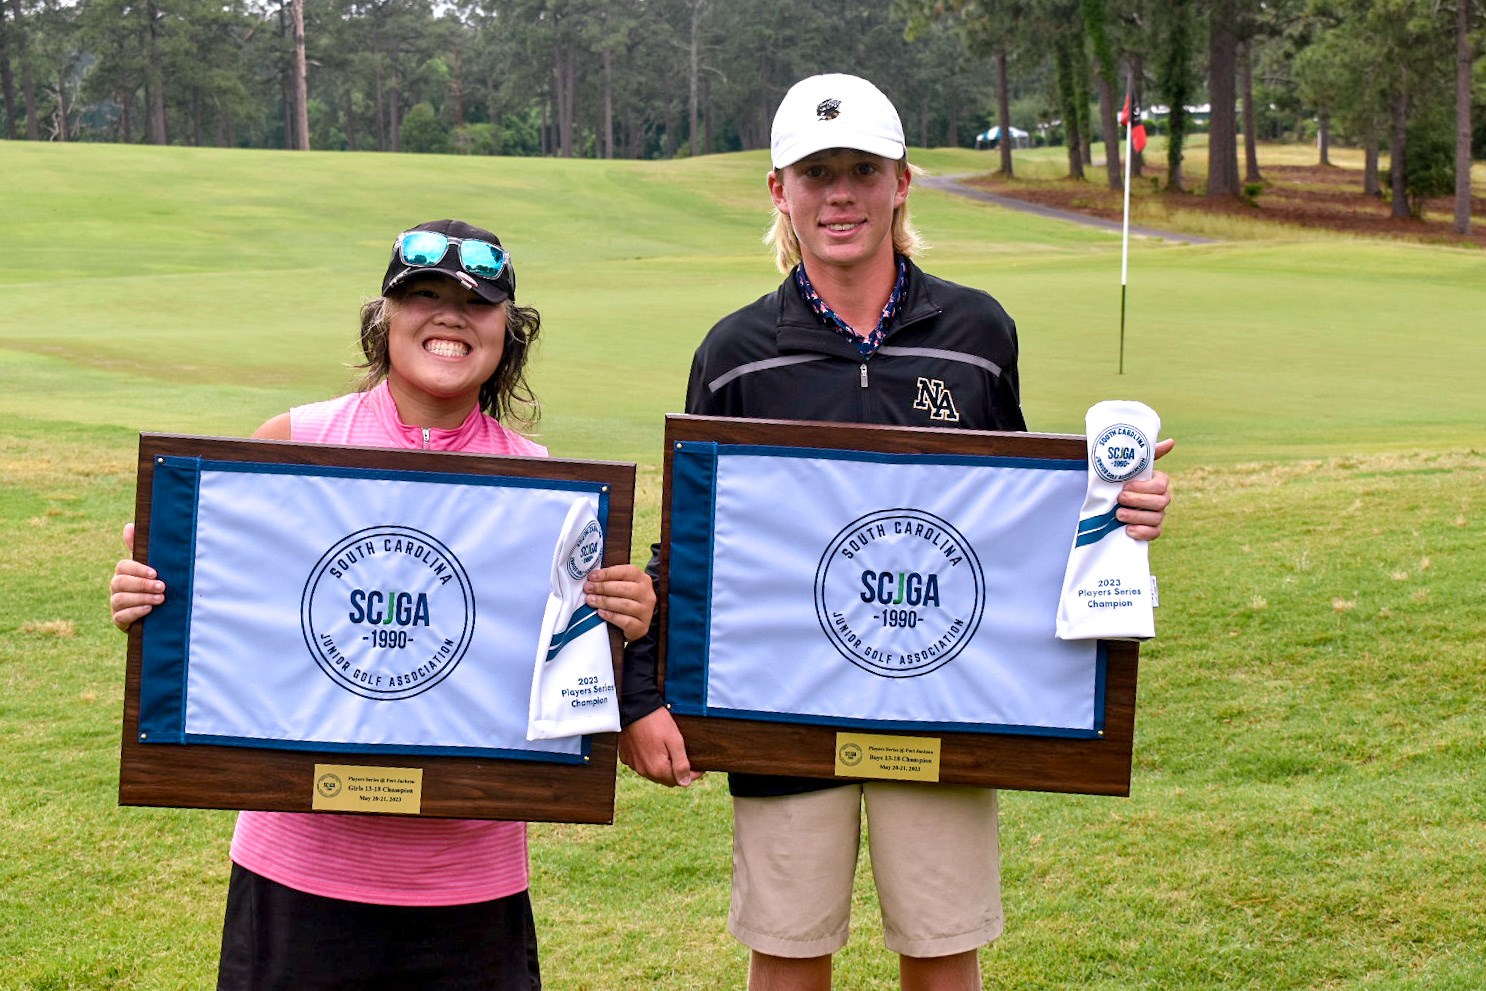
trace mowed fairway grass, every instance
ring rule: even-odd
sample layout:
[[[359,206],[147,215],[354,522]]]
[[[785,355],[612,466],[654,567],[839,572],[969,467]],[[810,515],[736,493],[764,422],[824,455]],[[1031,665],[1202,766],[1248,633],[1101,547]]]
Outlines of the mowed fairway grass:
[[[1141,398],[1163,414],[1179,500],[1152,560],[1163,590],[1158,639],[1143,648],[1133,793],[1127,800],[1008,792],[1001,797],[1006,935],[982,954],[988,987],[1000,989],[1305,989],[1475,991],[1486,985],[1486,743],[1486,255],[1473,251],[1324,237],[1190,246],[1145,239],[1133,244],[1123,375],[1119,373],[1119,240],[1107,234],[920,189],[912,200],[933,271],[992,291],[1019,321],[1025,410],[1034,430],[1077,432],[1092,401]],[[657,535],[662,414],[680,409],[691,350],[715,318],[771,289],[779,280],[758,238],[767,222],[763,153],[644,163],[0,144],[0,417],[0,962],[0,989],[212,987],[233,813],[116,807],[124,640],[107,622],[104,588],[132,507],[139,430],[241,435],[292,405],[340,394],[353,382],[355,309],[378,285],[393,233],[421,220],[458,215],[495,229],[514,253],[522,299],[544,313],[534,383],[546,406],[539,439],[559,455],[636,461],[641,467],[636,559]],[[547,987],[559,990],[742,987],[746,955],[724,930],[730,857],[728,799],[722,774],[686,791],[665,791],[622,771],[614,826],[533,825],[533,886]],[[853,941],[838,959],[837,987],[854,991],[897,986],[863,871]],[[950,149],[914,155],[941,175],[989,170],[990,157]]]

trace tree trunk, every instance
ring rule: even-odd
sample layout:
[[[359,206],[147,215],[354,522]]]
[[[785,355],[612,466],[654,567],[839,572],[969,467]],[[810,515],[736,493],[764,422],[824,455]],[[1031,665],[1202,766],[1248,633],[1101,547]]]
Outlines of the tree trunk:
[[[1392,204],[1391,215],[1394,219],[1407,219],[1410,215],[1409,205],[1407,201],[1407,179],[1405,159],[1407,114],[1409,102],[1406,88],[1400,85],[1393,101],[1389,148]]]
[[[1008,75],[1008,54],[1004,44],[997,47],[995,54],[995,61],[997,81],[997,108],[1000,139],[999,143],[1000,163],[999,173],[1008,177],[1013,176],[1013,159],[1012,152],[1014,141],[1011,122]]]
[[[215,146],[222,148],[231,148],[233,144],[233,131],[231,117],[229,111],[219,98],[213,100],[213,106],[215,122]]]
[[[1167,175],[1166,192],[1179,193],[1185,192],[1183,184],[1183,159],[1182,148],[1186,132],[1186,116],[1185,106],[1174,102],[1170,106],[1168,121]]]
[[[1329,159],[1330,139],[1329,114],[1324,108],[1318,111],[1318,133],[1317,137],[1318,147],[1318,164],[1322,166],[1328,166],[1332,164]]]
[[[453,101],[453,120],[455,128],[462,128],[465,122],[463,115],[462,59],[460,45],[456,39],[452,53],[453,63],[453,70],[451,80],[451,94]]]
[[[576,71],[577,56],[574,49],[568,48],[566,60],[566,69],[565,104],[563,108],[563,122],[565,129],[564,141],[567,148],[567,156],[572,157],[577,154],[575,117]]]
[[[1473,52],[1469,34],[1472,0],[1456,0],[1457,9],[1456,28],[1456,88],[1455,101],[1456,143],[1454,220],[1451,228],[1461,234],[1470,234],[1471,218],[1471,203],[1472,74]]]
[[[1193,69],[1192,11],[1187,0],[1170,0],[1166,29],[1159,36],[1159,58],[1156,77],[1158,94],[1171,107],[1168,120],[1166,157],[1168,170],[1165,192],[1183,193],[1182,152],[1187,130],[1186,108],[1194,88]]]
[[[395,78],[388,90],[387,105],[389,129],[389,150],[395,153],[400,151],[400,128],[401,122],[400,109],[401,95],[400,88]]]
[[[1092,44],[1101,128],[1105,150],[1107,181],[1110,189],[1117,190],[1123,188],[1123,173],[1119,154],[1120,140],[1116,101],[1119,97],[1116,64],[1106,29],[1108,13],[1105,0],[1081,0],[1081,12],[1084,32]],[[1092,125],[1085,131],[1092,139]]]
[[[56,114],[57,118],[57,125],[55,129],[56,140],[63,142],[69,141],[69,119],[71,109],[68,102],[67,93],[67,70],[65,66],[58,71],[57,99],[58,105]]]
[[[927,148],[929,144],[929,133],[930,99],[926,92],[920,99],[919,128],[919,146]]]
[[[295,125],[295,96],[293,76],[293,62],[291,57],[290,61],[278,74],[279,93],[282,110],[283,132],[282,139],[285,150],[294,150],[297,133]],[[278,9],[278,42],[275,49],[282,49],[284,42],[288,41],[292,48],[292,27],[289,16],[288,3],[281,3]]]
[[[285,76],[281,76],[279,81],[283,120],[283,147],[287,150],[294,150],[295,146],[296,131],[294,125],[295,112],[294,107],[294,97],[291,80]]]
[[[564,45],[558,48],[554,68],[554,110],[556,133],[557,155],[561,157],[573,157],[575,153],[574,127],[574,93],[576,56],[572,49]]]
[[[146,94],[147,101],[146,116],[147,142],[164,146],[167,142],[166,116],[164,103],[163,58],[159,45],[159,14],[153,3],[147,4],[148,30],[149,37]]]
[[[294,98],[294,147],[299,150],[309,150],[310,145],[307,109],[307,67],[305,43],[303,0],[291,0],[294,50],[293,82]]]
[[[491,72],[484,81],[485,85],[485,99],[484,103],[486,116],[492,127],[493,136],[494,154],[498,155],[502,154],[502,145],[500,137],[500,130],[501,110],[497,95],[499,87],[495,79],[495,73]]]
[[[689,140],[690,156],[695,157],[698,153],[699,103],[700,43],[699,33],[700,15],[703,0],[692,0],[691,5],[690,37],[689,46]]]
[[[1056,48],[1056,74],[1063,119],[1065,142],[1067,150],[1069,178],[1084,179],[1081,135],[1079,131],[1079,114],[1077,106],[1077,89],[1073,77],[1073,56],[1071,44],[1067,38],[1059,38]],[[1009,138],[1009,134],[1003,136],[1003,140]]]
[[[10,54],[11,47],[10,38],[14,30],[7,25],[6,10],[0,3],[0,94],[3,94],[4,106],[4,137],[9,140],[16,139],[14,123],[16,103],[15,85]]]
[[[1120,129],[1117,119],[1116,98],[1111,86],[1101,73],[1097,77],[1101,120],[1106,156],[1106,171],[1109,188],[1113,190],[1123,189],[1123,172],[1120,154]]]
[[[26,132],[28,140],[39,140],[40,134],[35,87],[29,54],[29,40],[23,20],[22,0],[12,0],[15,47],[21,70],[21,88],[26,117]]]
[[[1380,156],[1379,142],[1375,138],[1371,138],[1365,144],[1364,157],[1363,193],[1367,196],[1376,197],[1381,195],[1380,172],[1379,160]]]
[[[1092,152],[1092,115],[1090,111],[1090,105],[1093,100],[1089,88],[1089,73],[1086,61],[1080,57],[1082,43],[1080,38],[1079,47],[1075,48],[1073,65],[1082,165],[1091,167],[1093,163]]]
[[[606,48],[603,54],[603,87],[602,154],[605,159],[614,159],[613,63],[611,50]]]
[[[556,135],[555,146],[555,154],[559,157],[566,157],[570,154],[566,141],[567,134],[563,117],[565,101],[565,74],[563,70],[562,53],[560,47],[556,54],[553,71],[554,82],[553,101],[554,122]]]
[[[1252,40],[1245,40],[1242,45],[1240,64],[1242,79],[1243,123],[1245,155],[1244,181],[1250,183],[1262,182],[1263,178],[1260,169],[1257,154],[1257,132],[1256,125],[1257,117],[1254,98],[1252,64]]]
[[[704,77],[701,81],[701,116],[703,136],[702,147],[702,154],[708,155],[714,151],[713,138],[713,115],[711,114],[710,81]]]
[[[386,116],[384,102],[384,90],[379,59],[374,68],[374,112],[376,128],[376,150],[382,152],[387,150],[386,131]]]
[[[1214,198],[1238,196],[1239,190],[1235,112],[1236,40],[1234,32],[1235,0],[1215,0],[1212,8],[1209,45],[1210,96],[1211,106],[1209,137],[1209,160],[1206,196]]]
[[[357,151],[356,138],[356,125],[354,91],[348,86],[346,97],[346,109],[345,114],[347,151]]]

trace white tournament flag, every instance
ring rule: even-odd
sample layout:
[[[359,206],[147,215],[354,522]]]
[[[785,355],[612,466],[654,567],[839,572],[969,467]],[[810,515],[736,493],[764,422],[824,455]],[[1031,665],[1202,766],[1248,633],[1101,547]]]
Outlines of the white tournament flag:
[[[1132,539],[1116,517],[1118,495],[1126,481],[1151,478],[1161,418],[1149,407],[1140,402],[1115,400],[1099,402],[1086,413],[1089,466],[1087,490],[1069,556],[1058,607],[1057,637],[1067,640],[1102,639],[1146,639],[1154,636],[1155,582],[1149,569],[1149,542]]]
[[[580,516],[597,530],[607,508],[597,484],[498,476],[281,465],[166,457],[154,467],[155,511],[195,521],[180,539],[151,531],[150,556],[173,575],[188,576],[144,626],[141,741],[580,761],[586,744],[579,736],[533,743],[527,737],[533,656],[551,640],[544,626],[552,585],[553,543],[569,539],[568,525]]]
[[[1102,659],[1096,645],[1056,640],[1054,622],[1068,540],[1084,486],[1082,461],[896,454],[682,443],[674,453],[667,694],[677,714],[811,722],[860,727],[921,727],[1079,736],[1098,734],[1102,716]]]
[[[607,625],[585,601],[584,586],[588,573],[600,564],[603,550],[603,533],[595,513],[597,507],[575,502],[569,511],[552,556],[550,589],[532,679],[527,736],[529,740],[553,739],[620,730],[620,720]]]

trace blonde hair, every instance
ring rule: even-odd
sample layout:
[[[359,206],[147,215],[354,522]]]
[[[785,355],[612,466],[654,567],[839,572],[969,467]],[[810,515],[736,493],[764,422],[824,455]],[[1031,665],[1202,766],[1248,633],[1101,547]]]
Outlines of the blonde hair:
[[[771,225],[764,235],[763,242],[774,247],[776,264],[781,273],[787,273],[802,260],[800,245],[789,217],[775,206]],[[911,223],[909,206],[906,198],[904,203],[895,209],[892,217],[891,232],[894,252],[910,258],[928,248],[928,243]],[[895,163],[898,176],[908,171],[916,177],[924,174],[924,169],[909,163],[906,155]],[[774,175],[782,181],[783,169],[774,169]]]
[[[479,400],[482,411],[517,429],[529,431],[535,427],[540,417],[540,406],[525,377],[527,363],[540,332],[540,314],[535,308],[519,306],[512,299],[502,303],[507,313],[503,354],[494,372],[482,385]],[[391,366],[388,339],[391,316],[398,303],[395,289],[393,297],[380,296],[367,300],[362,306],[360,316],[360,339],[365,361],[355,367],[366,370],[356,391],[368,391],[376,387],[389,373]]]

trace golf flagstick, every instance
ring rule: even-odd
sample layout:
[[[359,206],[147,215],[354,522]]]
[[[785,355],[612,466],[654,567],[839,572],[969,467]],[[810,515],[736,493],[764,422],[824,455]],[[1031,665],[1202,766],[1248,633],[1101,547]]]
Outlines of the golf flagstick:
[[[1131,104],[1131,90],[1127,87],[1127,97],[1125,103],[1126,149],[1123,190],[1123,208],[1120,319],[1119,358],[1119,374],[1123,375],[1123,362],[1126,316],[1126,300],[1128,272],[1130,194],[1133,156],[1135,152],[1133,137],[1133,116]],[[1133,79],[1129,85],[1133,88]]]

